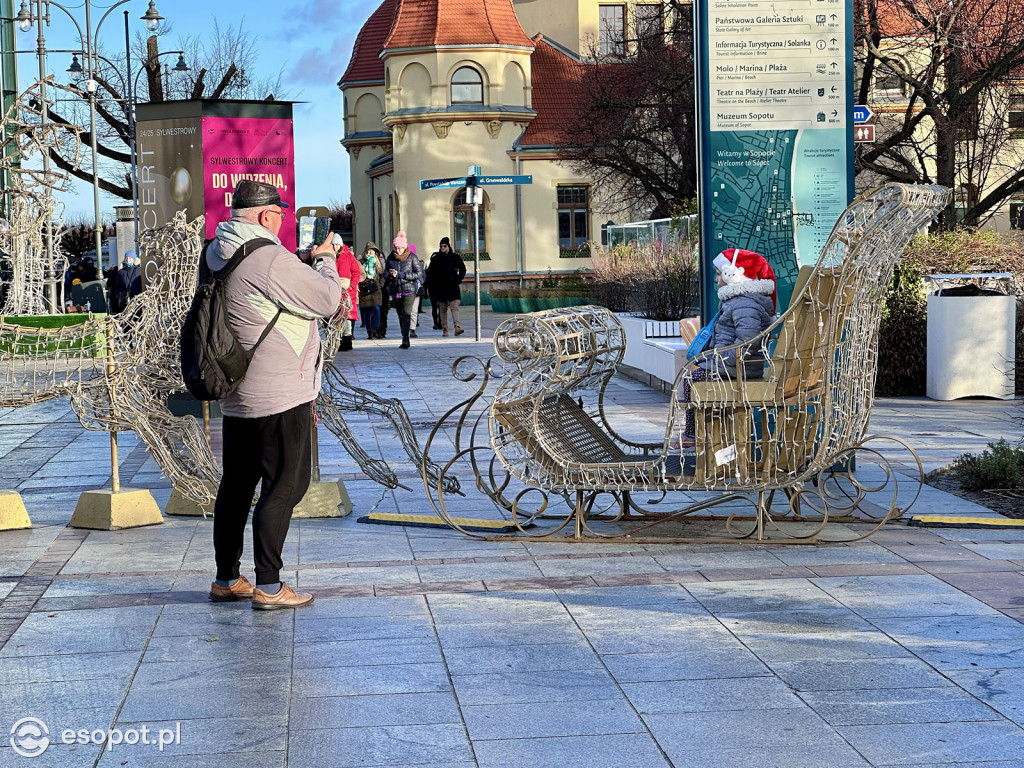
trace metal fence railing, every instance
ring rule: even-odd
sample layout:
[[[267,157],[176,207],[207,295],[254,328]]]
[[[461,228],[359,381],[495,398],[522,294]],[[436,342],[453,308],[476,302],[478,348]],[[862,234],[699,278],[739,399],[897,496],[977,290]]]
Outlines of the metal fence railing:
[[[606,228],[606,244],[609,248],[634,242],[640,245],[656,242],[663,244],[692,241],[697,235],[697,216],[693,214],[684,217],[659,219],[621,224],[609,224]]]

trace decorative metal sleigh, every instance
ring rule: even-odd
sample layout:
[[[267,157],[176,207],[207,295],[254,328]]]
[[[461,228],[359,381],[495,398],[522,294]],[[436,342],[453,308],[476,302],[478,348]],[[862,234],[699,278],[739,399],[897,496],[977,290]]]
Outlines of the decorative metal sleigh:
[[[690,403],[681,402],[682,386],[690,371],[681,372],[674,386],[663,441],[629,440],[610,424],[606,390],[624,355],[625,336],[616,316],[601,307],[578,307],[518,316],[502,323],[493,337],[496,355],[488,360],[464,356],[452,368],[456,379],[479,384],[474,393],[443,416],[429,436],[423,454],[423,467],[433,460],[444,467],[440,477],[424,475],[424,486],[435,510],[455,529],[474,537],[495,538],[466,530],[451,513],[452,500],[440,482],[459,465],[470,464],[478,488],[498,506],[509,535],[542,539],[761,541],[801,543],[863,539],[907,511],[920,492],[924,472],[914,449],[896,437],[868,434],[877,366],[877,345],[883,302],[894,268],[908,242],[945,207],[950,193],[942,187],[889,184],[857,198],[840,217],[815,266],[802,268],[789,308],[762,334],[742,344],[709,350],[693,362],[714,371],[707,382],[692,382]],[[683,430],[686,408],[694,408],[696,447],[693,452],[672,450]],[[453,453],[446,463],[434,457],[454,427]],[[746,377],[744,361],[764,367],[762,378]],[[680,491],[685,501],[671,510],[664,501]],[[567,511],[556,515],[552,500],[565,501]],[[658,496],[641,507],[639,493]]]

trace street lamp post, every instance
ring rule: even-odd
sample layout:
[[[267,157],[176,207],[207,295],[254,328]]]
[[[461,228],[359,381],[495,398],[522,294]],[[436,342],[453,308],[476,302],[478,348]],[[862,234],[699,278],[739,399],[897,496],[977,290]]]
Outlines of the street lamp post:
[[[91,147],[93,155],[93,186],[95,225],[95,237],[97,265],[101,274],[103,269],[102,244],[102,227],[99,198],[100,186],[99,182],[98,141],[96,126],[97,83],[95,77],[99,55],[95,43],[104,22],[115,9],[134,0],[120,0],[107,8],[94,29],[92,22],[92,0],[84,0],[85,12],[85,34],[72,12],[54,0],[34,0],[37,9],[33,12],[28,6],[27,0],[23,0],[15,20],[22,31],[27,31],[35,22],[38,28],[37,51],[39,59],[40,80],[45,80],[45,44],[43,26],[50,23],[50,6],[57,7],[71,19],[85,45],[86,68],[88,76],[86,87],[90,108],[90,119]],[[152,32],[163,18],[159,13],[153,0],[149,0],[148,10],[141,18]],[[42,121],[45,126],[48,117],[45,96],[43,91]],[[49,171],[49,158],[44,155],[44,173]],[[52,238],[48,247],[52,247]]]

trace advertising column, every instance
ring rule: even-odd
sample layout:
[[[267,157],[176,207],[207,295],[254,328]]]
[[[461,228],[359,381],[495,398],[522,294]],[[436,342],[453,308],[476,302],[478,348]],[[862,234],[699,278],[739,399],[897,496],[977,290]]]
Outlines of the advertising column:
[[[201,121],[197,116],[164,119],[140,120],[137,125],[139,219],[141,231],[159,227],[169,222],[179,210],[187,210],[187,218],[191,220],[203,214],[203,159]],[[144,283],[148,283],[156,274],[160,264],[153,261],[142,264]]]
[[[706,321],[718,309],[713,258],[725,249],[737,247],[759,252],[770,262],[777,276],[780,312],[787,307],[800,265],[814,264],[834,225],[853,196],[853,138],[850,130],[853,81],[852,40],[852,0],[697,0],[696,22],[702,271],[703,277],[702,314]]]
[[[231,194],[239,180],[248,179],[270,184],[278,188],[282,201],[290,206],[279,236],[284,246],[289,250],[296,251],[294,146],[292,121],[287,119],[236,117],[204,117],[202,121],[204,140],[205,207],[207,238],[213,238],[217,224],[230,218]]]

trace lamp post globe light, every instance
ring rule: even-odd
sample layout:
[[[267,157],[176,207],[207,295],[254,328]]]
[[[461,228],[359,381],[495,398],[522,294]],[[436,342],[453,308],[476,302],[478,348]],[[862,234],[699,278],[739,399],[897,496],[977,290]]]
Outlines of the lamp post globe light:
[[[28,31],[34,23],[37,27],[37,53],[39,60],[39,79],[45,82],[45,46],[44,27],[50,24],[50,6],[60,9],[71,20],[84,44],[83,56],[85,60],[84,68],[76,55],[67,71],[75,78],[86,77],[85,88],[89,98],[91,146],[93,157],[93,184],[96,258],[99,271],[103,271],[102,242],[102,227],[99,198],[100,188],[98,161],[98,143],[96,127],[96,107],[98,84],[95,78],[99,57],[96,42],[104,22],[114,9],[136,0],[121,0],[107,7],[98,23],[92,27],[92,0],[83,0],[85,12],[85,31],[70,10],[53,0],[23,0],[14,21],[23,32]],[[156,6],[155,0],[149,0],[148,8],[141,18],[149,31],[154,31],[163,19]],[[44,90],[43,94],[42,121],[44,126],[48,119]],[[49,156],[44,154],[44,174],[49,172]],[[48,235],[48,247],[52,252],[52,231]]]

